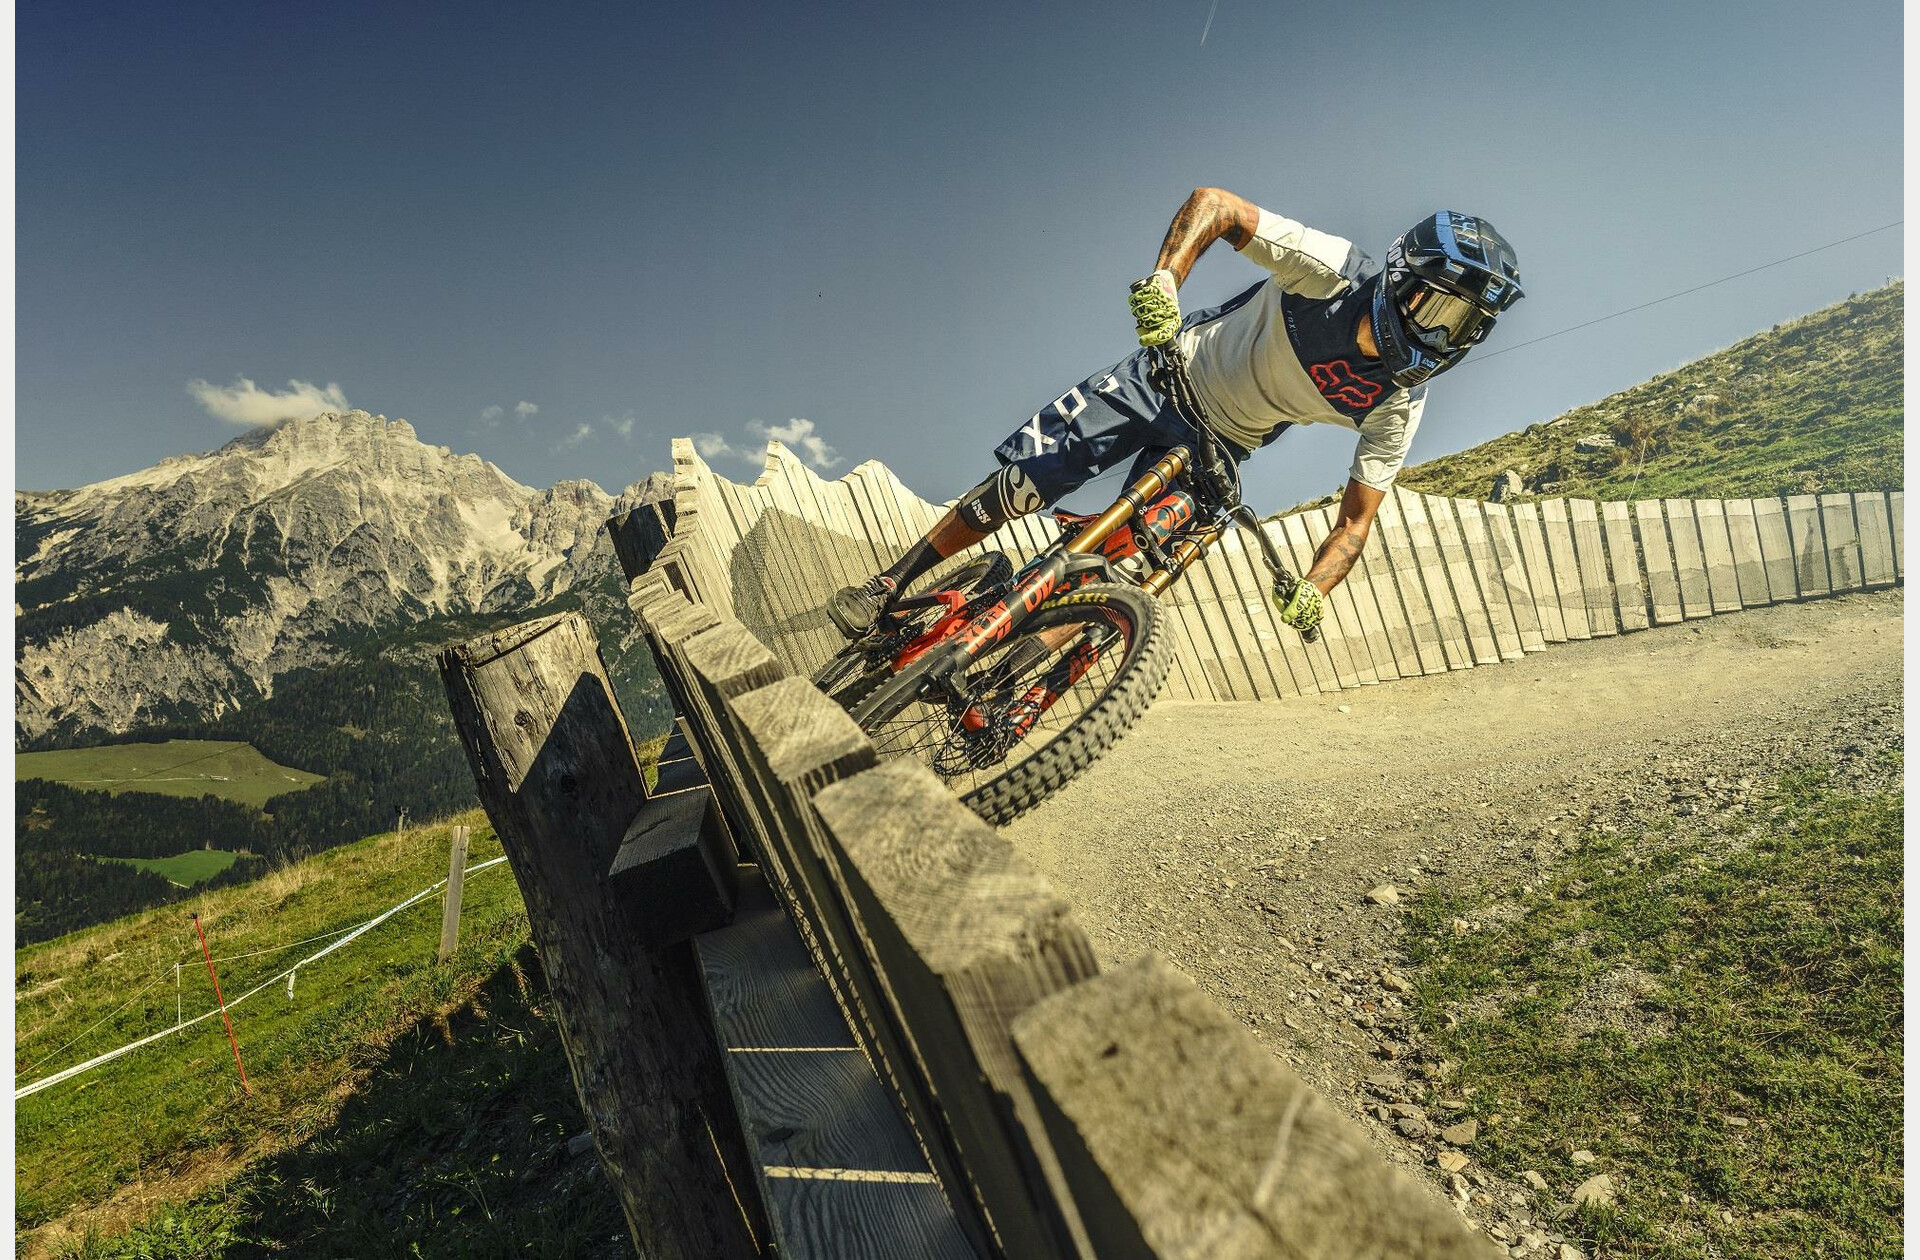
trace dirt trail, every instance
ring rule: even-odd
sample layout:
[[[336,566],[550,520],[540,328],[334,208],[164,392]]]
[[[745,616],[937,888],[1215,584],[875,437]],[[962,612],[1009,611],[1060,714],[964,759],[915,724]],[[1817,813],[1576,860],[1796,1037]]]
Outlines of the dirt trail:
[[[1456,883],[1522,887],[1559,856],[1581,828],[1747,809],[1746,790],[1785,768],[1826,760],[1865,767],[1875,750],[1901,741],[1903,592],[1895,591],[1752,611],[1558,648],[1516,662],[1281,703],[1217,704],[1162,702],[1080,781],[1003,832],[1069,899],[1106,964],[1152,949],[1165,953],[1336,1104],[1363,1121],[1382,1150],[1399,1163],[1424,1162],[1432,1153],[1381,1124],[1364,1078],[1403,1070],[1419,1034],[1401,1023],[1401,999],[1381,986],[1379,973],[1399,962],[1400,909],[1368,902],[1368,891],[1389,883],[1403,892]],[[1525,1211],[1514,1188],[1476,1176],[1470,1214],[1500,1235],[1516,1235]],[[1428,1163],[1436,1190],[1447,1178]]]

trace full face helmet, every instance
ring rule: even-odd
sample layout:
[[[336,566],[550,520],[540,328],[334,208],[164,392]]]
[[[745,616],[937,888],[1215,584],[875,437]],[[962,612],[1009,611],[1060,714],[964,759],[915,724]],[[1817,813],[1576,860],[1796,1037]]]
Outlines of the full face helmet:
[[[1452,211],[1441,211],[1415,225],[1392,242],[1375,292],[1371,317],[1376,344],[1397,385],[1409,388],[1454,365],[1491,330],[1497,316],[1522,297],[1516,255],[1506,240],[1486,220]]]

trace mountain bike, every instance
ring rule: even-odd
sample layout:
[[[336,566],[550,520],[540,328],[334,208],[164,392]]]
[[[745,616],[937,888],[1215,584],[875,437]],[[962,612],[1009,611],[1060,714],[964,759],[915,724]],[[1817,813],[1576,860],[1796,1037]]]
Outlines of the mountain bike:
[[[816,674],[813,681],[847,710],[884,757],[912,756],[928,764],[976,812],[995,825],[1014,819],[1079,774],[1135,723],[1164,684],[1173,649],[1157,599],[1237,523],[1256,537],[1281,602],[1290,598],[1297,582],[1241,497],[1238,465],[1203,414],[1181,351],[1171,344],[1156,353],[1152,380],[1196,434],[1196,442],[1174,446],[1103,511],[1093,516],[1054,511],[1061,535],[1018,570],[1005,553],[987,552],[897,598],[864,637],[849,644]]]

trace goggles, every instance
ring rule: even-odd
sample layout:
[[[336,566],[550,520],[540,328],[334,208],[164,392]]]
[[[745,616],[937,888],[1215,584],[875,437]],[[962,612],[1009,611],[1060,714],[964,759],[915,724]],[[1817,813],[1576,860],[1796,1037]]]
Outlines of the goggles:
[[[1410,332],[1428,348],[1441,353],[1461,351],[1478,342],[1493,325],[1496,316],[1472,300],[1457,293],[1416,280],[1399,305],[1403,318]]]

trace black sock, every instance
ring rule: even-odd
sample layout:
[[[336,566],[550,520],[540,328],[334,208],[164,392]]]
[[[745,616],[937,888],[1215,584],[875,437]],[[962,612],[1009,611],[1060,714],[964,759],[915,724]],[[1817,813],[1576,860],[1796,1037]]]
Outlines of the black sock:
[[[896,593],[905,590],[909,584],[934,568],[944,559],[934,548],[929,539],[922,538],[891,566],[878,576],[892,582]]]

